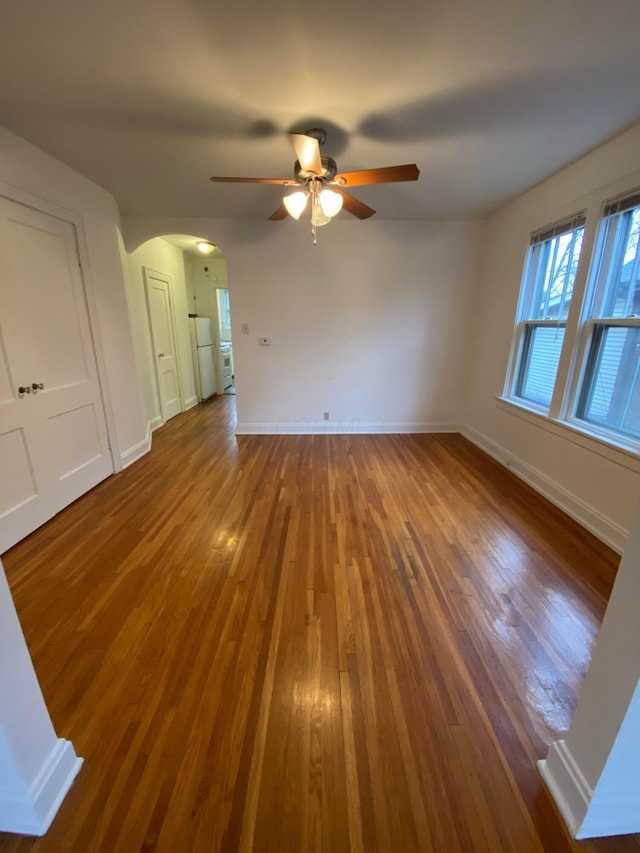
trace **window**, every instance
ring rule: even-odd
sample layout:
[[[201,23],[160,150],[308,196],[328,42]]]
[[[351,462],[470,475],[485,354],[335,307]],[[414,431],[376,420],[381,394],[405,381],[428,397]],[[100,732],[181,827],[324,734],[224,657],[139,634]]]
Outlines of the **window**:
[[[526,258],[509,370],[504,395],[509,401],[627,450],[640,451],[640,189],[635,191],[604,204],[596,238],[584,241],[586,216],[581,214],[533,234]],[[578,275],[584,242],[588,274]],[[570,311],[572,298],[579,303]]]
[[[519,398],[538,409],[548,413],[554,389],[556,377],[583,239],[585,218],[578,216],[533,235],[525,266],[518,323],[516,327],[516,366],[507,396]]]
[[[225,331],[231,331],[231,319],[230,308],[229,291],[225,288],[219,288],[217,292],[218,294],[218,305],[221,328]]]
[[[640,438],[640,193],[605,206],[596,255],[596,264],[591,283],[589,308],[585,321],[585,331],[588,341],[582,381],[574,417],[606,432],[634,439]]]

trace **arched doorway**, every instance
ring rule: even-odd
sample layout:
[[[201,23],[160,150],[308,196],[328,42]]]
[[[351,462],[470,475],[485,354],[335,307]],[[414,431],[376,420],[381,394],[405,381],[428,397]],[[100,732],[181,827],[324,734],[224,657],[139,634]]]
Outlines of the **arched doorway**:
[[[131,317],[143,399],[150,431],[161,425],[170,417],[216,395],[235,393],[235,373],[233,365],[233,348],[226,259],[223,251],[211,239],[193,234],[167,234],[146,240],[129,254],[127,259]]]

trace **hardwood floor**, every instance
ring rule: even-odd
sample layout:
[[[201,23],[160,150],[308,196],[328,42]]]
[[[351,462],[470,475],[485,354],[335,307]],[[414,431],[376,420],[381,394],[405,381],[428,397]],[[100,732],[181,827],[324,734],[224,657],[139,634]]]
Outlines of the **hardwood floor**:
[[[639,851],[638,836],[577,844],[569,838],[536,771],[535,762],[567,728],[615,574],[617,556],[459,435],[380,436],[232,436],[235,398],[227,396],[193,408],[155,433],[151,454],[102,484],[2,557],[57,734],[71,739],[86,763],[47,837],[35,840],[0,834],[2,853],[117,851],[507,851]]]

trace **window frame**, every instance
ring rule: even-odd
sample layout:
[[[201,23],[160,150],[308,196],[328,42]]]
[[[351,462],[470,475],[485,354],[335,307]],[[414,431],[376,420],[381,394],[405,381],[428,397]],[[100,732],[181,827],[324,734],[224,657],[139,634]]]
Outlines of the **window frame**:
[[[502,398],[507,401],[545,416],[556,417],[558,413],[557,394],[564,356],[567,346],[567,334],[576,321],[571,322],[576,301],[581,302],[585,266],[584,259],[589,235],[587,210],[583,208],[557,219],[551,224],[531,232],[524,260],[517,310],[505,383]],[[580,227],[584,229],[580,256],[578,261],[567,318],[561,319],[533,319],[529,317],[535,294],[535,282],[540,261],[534,255],[535,247],[549,240],[575,230]],[[526,368],[527,338],[534,338],[530,330],[537,327],[564,328],[563,342],[549,407],[523,396],[519,393]],[[563,388],[567,377],[562,377]]]
[[[594,435],[614,445],[640,454],[640,438],[587,419],[581,414],[586,407],[586,401],[594,387],[588,381],[595,375],[594,363],[600,355],[599,347],[603,345],[607,328],[640,328],[640,317],[629,316],[617,317],[602,313],[609,296],[611,266],[603,273],[603,269],[612,259],[616,247],[607,247],[608,232],[611,217],[626,210],[633,210],[640,206],[640,186],[608,199],[600,205],[596,236],[588,268],[588,280],[580,311],[580,319],[574,355],[575,369],[561,412],[561,419],[580,430]]]
[[[615,205],[624,204],[626,200],[640,196],[640,172],[583,197],[581,213],[576,212],[577,204],[553,220],[554,225],[531,231],[522,266],[522,275],[503,391],[497,396],[498,405],[504,410],[520,416],[567,437],[573,436],[578,443],[595,442],[592,449],[607,455],[640,472],[640,441],[631,435],[607,428],[577,415],[588,377],[590,346],[597,327],[640,327],[640,317],[616,317],[592,316],[592,309],[598,297],[603,304],[605,296],[596,293],[601,265],[607,261],[604,255],[605,223],[608,213]],[[533,237],[576,218],[581,214],[585,217],[584,234],[572,295],[551,403],[548,409],[516,395],[516,381],[521,369],[522,345],[525,324],[544,324],[542,320],[522,320],[522,312],[527,303],[526,288]],[[557,321],[553,320],[548,325],[557,326]]]

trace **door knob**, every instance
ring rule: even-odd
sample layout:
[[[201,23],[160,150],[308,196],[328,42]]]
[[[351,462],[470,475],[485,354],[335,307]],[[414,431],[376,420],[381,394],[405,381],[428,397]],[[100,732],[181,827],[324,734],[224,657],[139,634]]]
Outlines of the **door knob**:
[[[158,356],[158,358],[164,358],[165,356],[165,354],[163,353],[159,353]]]
[[[19,386],[18,391],[19,395],[30,394],[32,389],[28,386]]]
[[[33,382],[31,387],[35,393],[38,390],[43,390],[44,388],[44,383],[37,383]]]

